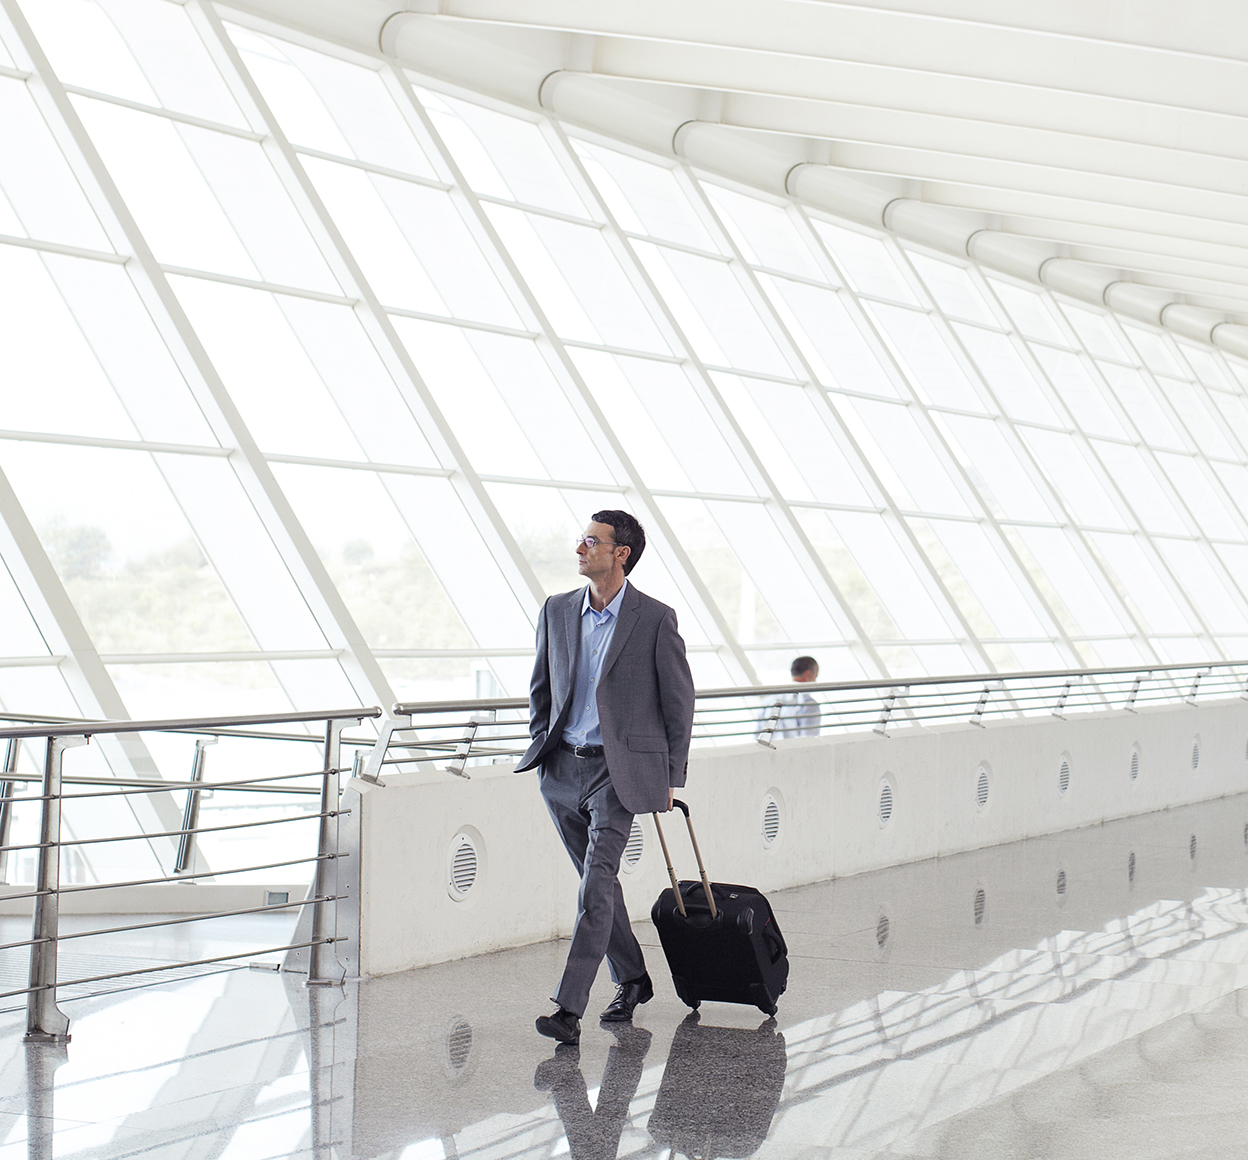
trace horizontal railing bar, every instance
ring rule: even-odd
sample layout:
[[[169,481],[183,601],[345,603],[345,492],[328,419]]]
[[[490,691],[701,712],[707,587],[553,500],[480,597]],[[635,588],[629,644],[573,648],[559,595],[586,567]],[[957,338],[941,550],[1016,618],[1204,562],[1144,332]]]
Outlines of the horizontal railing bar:
[[[332,895],[314,897],[295,902],[268,904],[263,906],[227,911],[209,912],[176,918],[131,925],[65,934],[58,934],[57,941],[62,942],[71,939],[128,932],[145,929],[249,914],[288,909],[337,901],[347,896]],[[29,940],[33,942],[48,940]],[[11,944],[16,946],[25,944]]]
[[[167,719],[133,721],[111,720],[90,721],[23,729],[0,729],[0,739],[38,737],[83,736],[140,732],[161,732],[176,731],[195,732],[239,726],[376,718],[382,716],[382,708],[374,706],[346,710],[314,711],[280,714],[241,715],[232,717]]]
[[[314,819],[349,815],[351,810],[341,810],[303,814],[295,817],[270,818],[257,821],[233,823],[226,825],[128,835],[100,837],[84,839],[61,840],[51,843],[42,843],[20,846],[0,846],[0,853],[26,849],[65,847],[128,841],[143,841],[148,839],[227,831],[239,829],[307,821]]]
[[[175,877],[69,886],[61,886],[54,890],[38,890],[14,894],[0,895],[0,900],[9,901],[48,895],[61,895],[109,889],[122,889],[135,886],[156,885],[184,882],[192,879],[208,877],[219,877],[265,869],[272,869],[349,857],[347,853],[317,854],[306,858],[283,861],[275,863],[220,870],[215,870],[179,875]]]
[[[295,780],[301,778],[322,777],[327,774],[349,772],[349,767],[330,767],[278,775],[269,775],[236,781],[213,782],[205,781],[156,781],[152,779],[75,776],[64,776],[61,781],[65,784],[98,785],[114,785],[162,790],[239,788],[266,785],[272,782]]]

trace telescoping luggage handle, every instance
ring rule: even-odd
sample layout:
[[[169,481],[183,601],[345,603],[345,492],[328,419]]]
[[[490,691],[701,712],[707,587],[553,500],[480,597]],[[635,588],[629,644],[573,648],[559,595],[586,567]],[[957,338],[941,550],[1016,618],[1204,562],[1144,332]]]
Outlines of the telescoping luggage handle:
[[[717,918],[717,909],[691,821],[689,808],[686,803],[678,799],[673,799],[673,806],[680,809],[684,815],[703,886],[710,909],[712,919]],[[657,812],[653,816],[679,912],[683,917],[687,917],[687,913]]]

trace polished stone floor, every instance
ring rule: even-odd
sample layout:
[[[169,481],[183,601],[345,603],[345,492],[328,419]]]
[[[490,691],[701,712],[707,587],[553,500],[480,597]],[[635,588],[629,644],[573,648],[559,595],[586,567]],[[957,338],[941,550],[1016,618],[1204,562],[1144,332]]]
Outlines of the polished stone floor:
[[[651,1157],[888,1158],[905,1157],[1063,1160],[1242,1157],[1248,1118],[1248,795],[777,894],[772,900],[791,947],[792,977],[774,1023],[755,1010],[707,1003],[691,1018],[666,980],[629,1029],[588,1024],[579,1050],[559,1049],[533,1032],[567,944],[544,944],[342,988],[306,989],[296,976],[242,969],[63,1004],[74,1023],[68,1048],[23,1047],[19,1014],[0,1015],[0,1156],[245,1160],[292,1157],[410,1160]],[[113,948],[113,954],[197,958],[184,927],[177,952],[153,945]],[[653,927],[638,927],[658,980],[664,967]],[[595,1011],[611,997],[603,979],[593,995]]]

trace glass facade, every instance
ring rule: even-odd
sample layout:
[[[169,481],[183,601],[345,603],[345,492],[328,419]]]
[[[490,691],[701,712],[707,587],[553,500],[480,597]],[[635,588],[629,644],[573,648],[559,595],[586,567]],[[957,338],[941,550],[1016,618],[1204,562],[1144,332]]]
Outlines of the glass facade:
[[[677,608],[700,686],[786,681],[792,656],[813,653],[827,680],[1234,658],[1248,645],[1248,363],[684,166],[339,49],[236,24],[207,0],[23,0],[0,9],[0,711],[143,717],[524,693],[541,599],[578,584],[571,542],[596,508],[635,510],[652,538],[637,584]]]

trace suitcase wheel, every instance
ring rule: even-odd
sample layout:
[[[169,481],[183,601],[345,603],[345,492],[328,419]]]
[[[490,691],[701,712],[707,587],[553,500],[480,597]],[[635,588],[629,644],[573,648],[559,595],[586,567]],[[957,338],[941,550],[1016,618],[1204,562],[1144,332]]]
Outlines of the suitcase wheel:
[[[774,1016],[778,1009],[776,1004],[767,987],[757,984],[750,987],[748,992],[750,999],[759,1010],[770,1016]]]
[[[673,982],[678,998],[689,1007],[693,1010],[699,1009],[701,999],[692,994],[684,980],[674,977]]]

